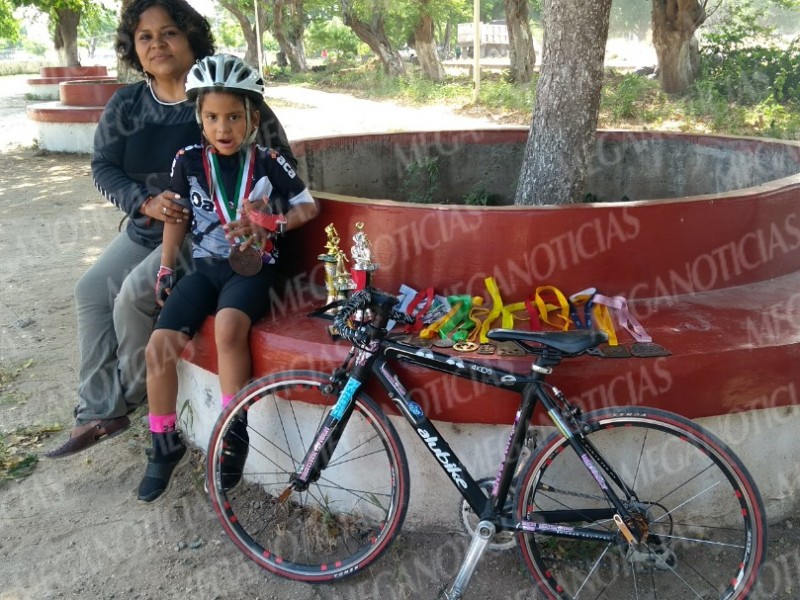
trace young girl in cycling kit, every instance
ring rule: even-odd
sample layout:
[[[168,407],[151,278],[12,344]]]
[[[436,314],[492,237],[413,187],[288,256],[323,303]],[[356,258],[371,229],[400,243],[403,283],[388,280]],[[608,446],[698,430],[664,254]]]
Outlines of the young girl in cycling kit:
[[[253,143],[259,123],[258,105],[263,99],[263,81],[259,75],[234,55],[217,55],[204,58],[189,71],[186,86],[188,100],[196,102],[196,113],[204,141],[179,151],[173,164],[169,191],[179,199],[189,199],[192,216],[191,228],[195,271],[176,283],[173,271],[176,257],[187,228],[187,222],[165,226],[161,265],[156,280],[156,297],[163,308],[146,349],[147,391],[152,442],[145,474],[138,488],[138,498],[148,503],[160,497],[166,490],[173,472],[186,454],[186,446],[175,428],[178,381],[176,360],[208,315],[215,315],[215,336],[223,407],[249,381],[251,365],[248,344],[249,327],[267,311],[277,255],[272,240],[284,232],[298,227],[316,216],[318,209],[306,186],[278,152]],[[249,446],[246,423],[240,420],[232,427],[227,442],[228,461],[223,484],[231,488],[239,482]]]

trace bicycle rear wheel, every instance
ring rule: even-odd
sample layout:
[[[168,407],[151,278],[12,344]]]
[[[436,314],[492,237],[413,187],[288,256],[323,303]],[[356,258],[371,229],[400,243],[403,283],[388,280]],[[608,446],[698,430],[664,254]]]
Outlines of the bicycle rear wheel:
[[[401,526],[407,510],[409,476],[405,454],[396,430],[375,402],[362,393],[356,394],[354,410],[325,471],[305,492],[294,491],[282,503],[278,500],[304,457],[319,426],[337,397],[331,394],[328,374],[313,372],[285,372],[262,378],[244,388],[221,414],[211,434],[206,474],[211,501],[227,535],[248,558],[277,575],[308,582],[325,582],[354,574],[376,560],[386,549]],[[232,463],[243,460],[230,452],[238,446],[247,448],[241,481],[230,473]],[[242,435],[244,421],[247,433]]]
[[[517,534],[520,557],[547,598],[629,600],[678,598],[682,599],[746,599],[753,588],[766,553],[767,533],[764,508],[758,490],[742,463],[724,443],[696,424],[677,415],[655,409],[619,407],[590,412],[582,419],[590,428],[587,438],[622,480],[635,492],[636,498],[625,499],[616,485],[609,481],[633,515],[633,520],[647,535],[645,541],[631,548],[618,533],[615,543],[579,540],[532,533]],[[547,439],[530,460],[518,483],[517,518],[532,521],[546,519],[556,525],[619,532],[613,520],[593,520],[586,512],[581,520],[558,521],[567,517],[549,511],[604,509],[611,505],[565,438],[555,435]]]

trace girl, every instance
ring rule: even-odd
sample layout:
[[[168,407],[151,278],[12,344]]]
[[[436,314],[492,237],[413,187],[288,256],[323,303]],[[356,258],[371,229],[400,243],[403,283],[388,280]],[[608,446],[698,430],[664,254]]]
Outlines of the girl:
[[[263,80],[236,56],[216,55],[202,59],[190,70],[186,85],[187,98],[196,103],[196,115],[205,142],[180,150],[174,160],[169,194],[177,200],[188,199],[186,206],[192,211],[192,234],[195,271],[175,284],[174,263],[186,230],[186,222],[165,225],[161,265],[156,280],[156,297],[163,308],[146,349],[147,389],[152,446],[148,453],[148,463],[138,491],[138,498],[147,503],[159,498],[166,490],[173,472],[186,454],[186,446],[175,428],[178,381],[176,364],[184,348],[208,315],[215,315],[215,334],[223,407],[248,382],[251,367],[248,344],[249,326],[266,312],[277,256],[272,239],[311,220],[319,211],[314,200],[289,163],[277,152],[253,143],[260,122],[257,107],[263,100]],[[249,446],[245,421],[231,428],[223,486],[232,487],[239,482]]]

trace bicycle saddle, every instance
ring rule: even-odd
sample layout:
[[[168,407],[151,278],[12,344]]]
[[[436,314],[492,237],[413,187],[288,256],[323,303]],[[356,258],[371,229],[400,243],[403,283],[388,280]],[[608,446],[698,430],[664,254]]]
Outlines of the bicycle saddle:
[[[608,338],[604,332],[595,330],[583,330],[548,332],[535,332],[506,329],[492,329],[487,334],[488,338],[498,342],[507,341],[515,342],[522,346],[528,353],[535,353],[537,349],[526,346],[527,343],[538,343],[567,354],[577,354],[606,342]]]

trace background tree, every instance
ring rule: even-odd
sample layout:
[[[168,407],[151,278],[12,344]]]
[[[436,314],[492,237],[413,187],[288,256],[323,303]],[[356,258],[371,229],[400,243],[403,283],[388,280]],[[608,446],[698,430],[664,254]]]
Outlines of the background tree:
[[[504,0],[505,12],[509,38],[510,76],[511,80],[519,84],[526,84],[530,82],[534,73],[536,57],[529,21],[530,22],[528,0]]]
[[[707,7],[714,11],[723,0],[652,0],[652,15],[653,43],[657,54],[659,78],[662,90],[667,93],[684,94],[699,75],[700,67],[698,42],[694,32],[705,22],[708,15]]]
[[[278,43],[293,72],[304,72],[308,70],[303,41],[306,19],[303,0],[273,0],[272,23],[270,30]]]
[[[381,0],[339,0],[343,22],[372,50],[382,63],[388,76],[399,76],[404,74],[405,70],[402,59],[386,33],[386,21],[389,5]]]
[[[231,14],[240,25],[246,46],[246,52],[243,60],[252,66],[258,67],[258,38],[255,27],[255,16],[253,8],[253,3],[248,0],[218,0],[219,4]],[[265,3],[257,1],[259,30],[261,35],[265,32],[270,18],[265,8]]]
[[[63,66],[80,66],[78,47],[78,29],[82,14],[98,10],[90,0],[11,0],[16,6],[31,6],[48,15],[50,20],[50,27],[53,34],[53,45],[59,57],[59,64]]]
[[[0,38],[8,42],[16,42],[19,38],[19,24],[14,17],[13,13],[15,6],[8,0],[0,0]]]
[[[416,4],[418,10],[415,18],[414,35],[414,41],[413,45],[424,77],[433,81],[439,82],[444,79],[445,73],[438,54],[434,28],[434,15],[437,8],[436,3],[431,0],[419,0]]]
[[[114,41],[119,18],[116,11],[101,5],[89,5],[81,19],[78,32],[79,40],[79,46],[86,49],[88,58],[93,59],[99,43]]]
[[[605,45],[607,40],[611,0],[544,0],[544,36],[541,72],[538,80],[535,107],[514,204],[523,205],[535,205],[577,203],[583,200],[584,189],[589,153],[595,138],[603,77]]]
[[[351,29],[345,25],[337,15],[329,18],[310,21],[305,37],[308,53],[320,54],[324,49],[330,59],[347,58],[353,58],[359,55],[361,46],[365,52],[369,52],[369,48],[364,45]]]

